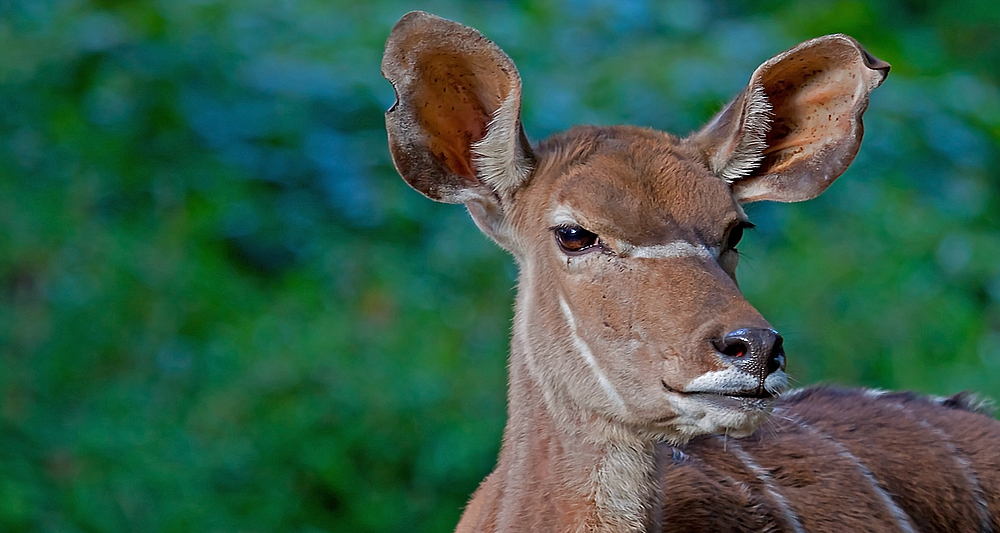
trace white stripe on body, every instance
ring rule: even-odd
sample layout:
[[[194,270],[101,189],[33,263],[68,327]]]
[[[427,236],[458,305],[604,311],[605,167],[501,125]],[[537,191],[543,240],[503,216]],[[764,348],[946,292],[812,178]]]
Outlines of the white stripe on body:
[[[724,446],[728,449],[746,466],[752,471],[763,484],[767,492],[778,505],[783,513],[788,523],[796,533],[806,533],[800,521],[796,514],[792,511],[787,500],[776,488],[769,472],[756,463],[750,455],[743,450],[735,440],[730,441],[724,441]]]
[[[923,419],[917,417],[909,410],[899,402],[894,402],[889,404],[922,426],[922,428],[929,430],[942,442],[963,473],[976,502],[980,517],[980,531],[992,531],[989,506],[985,499],[985,493],[977,477],[971,467],[971,463],[963,457],[946,432]]]
[[[805,422],[793,416],[784,414],[783,418],[816,435],[833,445],[840,456],[853,462],[858,469],[870,483],[873,489],[887,509],[895,519],[901,530],[907,533],[916,533],[916,529],[903,509],[899,507],[889,494],[880,486],[876,478],[868,468],[842,444],[826,434],[814,428]]]

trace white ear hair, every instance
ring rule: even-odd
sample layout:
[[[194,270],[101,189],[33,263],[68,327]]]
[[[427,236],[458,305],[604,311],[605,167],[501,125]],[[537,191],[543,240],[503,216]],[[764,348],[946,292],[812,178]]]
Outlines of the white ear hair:
[[[766,137],[772,119],[772,107],[761,84],[757,83],[748,94],[744,107],[743,123],[740,129],[741,135],[732,139],[735,147],[716,151],[708,162],[713,173],[730,183],[750,175],[760,164],[764,157],[763,152],[767,148]]]
[[[790,202],[806,200],[817,196],[842,174],[857,154],[863,133],[862,116],[868,105],[870,93],[884,80],[890,68],[889,64],[872,56],[852,38],[839,34],[812,39],[773,57],[756,69],[745,89],[705,127],[688,138],[704,155],[707,167],[713,173],[731,184],[734,198],[741,203],[763,200]]]
[[[531,162],[523,151],[520,137],[522,130],[519,124],[520,98],[520,87],[514,85],[500,107],[496,109],[488,126],[486,135],[471,146],[478,178],[504,197],[509,197],[511,192],[524,182],[531,169]]]
[[[395,89],[397,101],[386,113],[386,125],[393,162],[403,179],[421,193],[435,200],[452,203],[466,203],[472,201],[506,201],[527,179],[533,157],[519,118],[521,102],[521,81],[514,63],[498,46],[474,29],[422,12],[411,12],[399,20],[388,38],[381,71]]]

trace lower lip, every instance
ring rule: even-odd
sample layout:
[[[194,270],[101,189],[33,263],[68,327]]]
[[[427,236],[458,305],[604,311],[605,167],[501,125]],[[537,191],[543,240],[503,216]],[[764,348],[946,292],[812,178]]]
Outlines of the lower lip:
[[[668,392],[690,398],[694,398],[718,404],[724,407],[747,409],[758,409],[770,405],[774,400],[774,396],[743,396],[728,394],[724,392],[688,392],[680,391],[671,387],[661,380],[662,385]]]
[[[714,405],[720,407],[737,410],[746,411],[755,411],[768,408],[773,402],[773,398],[764,398],[733,396],[710,393],[696,393],[687,395],[690,398],[697,399]]]

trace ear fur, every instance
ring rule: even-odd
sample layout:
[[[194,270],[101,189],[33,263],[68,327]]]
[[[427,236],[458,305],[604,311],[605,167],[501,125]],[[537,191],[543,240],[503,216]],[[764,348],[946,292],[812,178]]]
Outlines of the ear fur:
[[[397,101],[385,114],[391,154],[401,176],[418,191],[435,200],[452,203],[485,202],[505,202],[528,177],[533,157],[520,122],[521,84],[515,65],[502,50],[474,29],[422,12],[411,12],[404,16],[393,29],[388,39],[382,63],[382,74],[394,85]],[[484,211],[503,212],[492,208]]]
[[[841,175],[857,154],[863,134],[862,115],[867,108],[871,91],[880,85],[888,73],[890,65],[872,56],[853,39],[845,35],[834,34],[807,41],[765,62],[753,74],[747,87],[704,128],[689,138],[705,155],[710,170],[732,184],[734,196],[740,202],[767,200],[787,202],[806,200],[817,196]]]

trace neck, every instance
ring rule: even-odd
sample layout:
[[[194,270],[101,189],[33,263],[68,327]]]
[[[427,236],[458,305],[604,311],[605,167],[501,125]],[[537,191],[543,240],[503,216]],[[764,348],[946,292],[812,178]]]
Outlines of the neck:
[[[607,419],[572,408],[572,403],[557,391],[550,390],[536,371],[537,354],[532,353],[524,329],[515,327],[511,360],[508,419],[497,469],[492,477],[494,503],[487,504],[495,510],[496,529],[502,531],[573,531],[638,532],[652,530],[658,521],[660,501],[653,441],[646,439]]]

